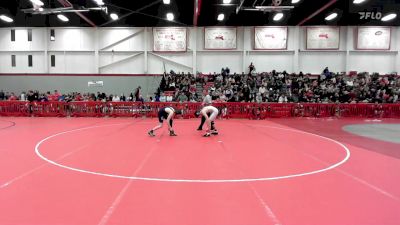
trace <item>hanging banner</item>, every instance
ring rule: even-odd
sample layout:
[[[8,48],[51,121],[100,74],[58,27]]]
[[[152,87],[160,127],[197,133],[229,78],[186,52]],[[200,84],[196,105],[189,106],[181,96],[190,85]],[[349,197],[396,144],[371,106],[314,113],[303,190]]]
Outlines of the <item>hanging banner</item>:
[[[390,50],[391,34],[391,28],[389,27],[358,27],[357,36],[357,49],[362,50]]]
[[[280,50],[287,49],[287,44],[288,28],[286,27],[255,27],[254,30],[254,49],[259,50]]]
[[[215,27],[211,28],[205,28],[204,31],[204,41],[205,49],[227,50],[232,49],[236,49],[237,47],[237,29],[235,28],[230,28]]]
[[[183,52],[187,51],[187,29],[185,28],[153,28],[153,51],[160,52]]]
[[[306,49],[311,50],[335,50],[339,49],[340,37],[340,28],[338,27],[307,27],[306,32]]]

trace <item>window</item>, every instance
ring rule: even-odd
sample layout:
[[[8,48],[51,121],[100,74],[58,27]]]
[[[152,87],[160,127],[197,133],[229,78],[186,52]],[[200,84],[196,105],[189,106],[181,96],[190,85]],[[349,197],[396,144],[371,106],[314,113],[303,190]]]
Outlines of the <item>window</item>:
[[[12,63],[11,61],[12,67],[16,67],[16,55],[11,55],[11,59]]]
[[[55,67],[55,55],[51,55],[51,67]]]
[[[32,29],[28,29],[28,42],[31,42],[32,40]]]
[[[28,55],[28,66],[31,67],[33,66],[33,56],[32,55]]]
[[[52,29],[50,31],[50,41],[55,41],[55,31],[56,30]]]
[[[15,42],[15,31],[13,28],[11,31],[11,41],[14,42]]]

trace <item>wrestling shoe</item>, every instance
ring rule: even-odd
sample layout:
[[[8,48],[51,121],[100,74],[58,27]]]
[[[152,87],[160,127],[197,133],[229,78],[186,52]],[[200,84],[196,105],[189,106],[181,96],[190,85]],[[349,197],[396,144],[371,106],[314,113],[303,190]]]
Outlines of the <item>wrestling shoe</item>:
[[[210,137],[212,135],[209,133],[207,133],[202,136],[204,137]]]
[[[218,135],[218,131],[216,130],[212,130],[211,133],[213,135]]]
[[[177,136],[177,133],[176,135],[174,131],[170,131],[170,136]]]
[[[149,136],[154,137],[155,135],[153,131],[154,130],[150,130],[148,133]]]
[[[203,129],[200,127],[198,127],[197,130],[200,131]]]

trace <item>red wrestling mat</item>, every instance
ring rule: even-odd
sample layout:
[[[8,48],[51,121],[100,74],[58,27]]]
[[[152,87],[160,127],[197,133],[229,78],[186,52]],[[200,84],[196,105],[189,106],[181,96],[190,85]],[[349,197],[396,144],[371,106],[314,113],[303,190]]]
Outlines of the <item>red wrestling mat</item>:
[[[208,138],[201,137],[204,132],[196,131],[200,120],[174,120],[174,126],[178,137],[170,137],[165,126],[156,132],[156,137],[149,137],[146,132],[157,124],[156,119],[54,118],[8,118],[0,121],[0,134],[2,138],[0,149],[0,224],[63,224],[84,225],[88,224],[193,225],[225,225],[291,224],[295,225],[326,224],[398,224],[400,216],[400,162],[396,152],[400,149],[399,145],[357,136],[343,131],[341,126],[358,123],[371,123],[364,120],[294,119],[278,119],[266,121],[232,120],[218,120],[215,124],[221,135]],[[385,123],[399,123],[399,120],[386,120]]]

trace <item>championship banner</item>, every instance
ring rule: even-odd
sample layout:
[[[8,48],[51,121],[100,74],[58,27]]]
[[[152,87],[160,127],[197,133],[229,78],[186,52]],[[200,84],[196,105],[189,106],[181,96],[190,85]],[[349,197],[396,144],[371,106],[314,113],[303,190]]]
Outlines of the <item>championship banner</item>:
[[[219,50],[236,49],[237,47],[237,29],[235,28],[220,28],[216,27],[218,28],[205,28],[204,31],[204,39],[205,49],[215,49]]]
[[[357,36],[357,49],[364,50],[390,50],[391,34],[391,28],[389,27],[358,27]]]
[[[183,52],[187,51],[187,29],[185,28],[153,28],[153,51],[160,52]]]
[[[339,49],[340,35],[340,28],[338,27],[307,27],[306,32],[306,49],[311,50],[334,50]]]
[[[287,44],[288,28],[286,27],[255,27],[254,30],[254,49],[259,50],[278,50],[287,49]]]

